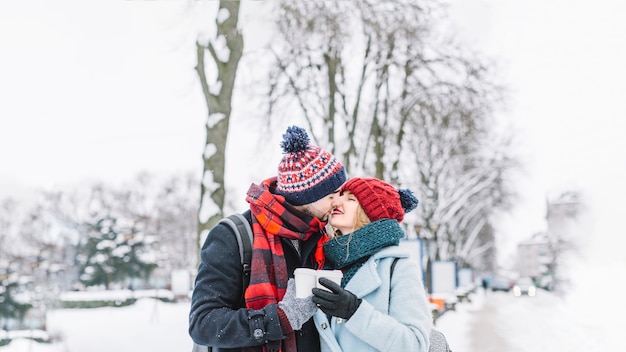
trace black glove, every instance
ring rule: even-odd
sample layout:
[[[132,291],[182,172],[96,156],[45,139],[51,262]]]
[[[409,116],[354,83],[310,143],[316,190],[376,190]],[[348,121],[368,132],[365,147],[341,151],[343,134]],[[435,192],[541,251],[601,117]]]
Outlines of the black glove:
[[[319,278],[319,283],[333,292],[318,288],[313,288],[312,291],[313,295],[312,300],[325,314],[345,319],[349,319],[355,312],[361,304],[361,300],[351,292],[342,288],[337,284],[331,280],[323,277]]]

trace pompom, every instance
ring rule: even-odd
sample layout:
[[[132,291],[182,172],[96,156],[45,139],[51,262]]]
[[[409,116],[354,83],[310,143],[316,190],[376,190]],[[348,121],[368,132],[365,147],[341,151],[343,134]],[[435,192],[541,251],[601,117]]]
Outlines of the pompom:
[[[306,150],[309,144],[309,138],[307,132],[303,128],[295,126],[289,126],[283,136],[283,141],[280,143],[284,153],[295,153],[300,152]]]
[[[419,202],[419,201],[413,194],[409,189],[398,189],[398,194],[399,192],[401,204],[406,214],[407,213],[411,211],[416,208]]]

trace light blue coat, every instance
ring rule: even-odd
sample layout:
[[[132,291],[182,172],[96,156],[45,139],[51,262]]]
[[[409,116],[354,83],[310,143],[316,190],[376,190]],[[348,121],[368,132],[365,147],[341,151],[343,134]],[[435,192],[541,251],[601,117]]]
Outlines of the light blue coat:
[[[428,352],[429,337],[432,326],[432,317],[422,281],[422,276],[417,263],[409,258],[406,250],[397,246],[385,248],[371,256],[347,284],[345,288],[361,298],[362,302],[352,317],[347,320],[335,317],[329,321],[326,315],[319,309],[313,317],[319,332],[322,352],[363,351],[411,351]],[[390,283],[390,267],[395,257],[401,258],[396,265]]]

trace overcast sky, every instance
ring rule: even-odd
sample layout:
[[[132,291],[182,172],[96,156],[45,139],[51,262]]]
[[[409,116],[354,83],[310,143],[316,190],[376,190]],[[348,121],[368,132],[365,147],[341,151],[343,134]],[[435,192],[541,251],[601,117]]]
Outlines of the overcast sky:
[[[583,1],[547,0],[518,0],[458,1],[462,5],[455,14],[459,27],[467,29],[468,40],[502,63],[504,75],[515,93],[511,117],[523,130],[520,134],[523,138],[529,175],[528,184],[521,191],[528,193],[527,202],[514,213],[512,227],[524,228],[526,222],[537,217],[536,206],[545,211],[539,202],[542,196],[568,189],[581,192],[590,211],[591,229],[585,226],[581,235],[593,240],[586,242],[605,259],[623,258],[624,232],[621,222],[621,201],[626,195],[626,90],[622,89],[626,76],[626,26],[622,16],[626,11],[626,3],[618,0]]]
[[[195,72],[195,39],[214,9],[215,1],[193,2],[194,12],[183,1],[4,1],[0,5],[0,199],[7,195],[22,196],[29,190],[70,185],[93,180],[120,182],[130,179],[140,171],[169,172],[176,170],[200,170],[206,112]],[[452,0],[452,25],[468,46],[496,60],[502,79],[512,91],[511,109],[499,117],[513,122],[520,147],[517,151],[526,166],[526,173],[516,181],[522,196],[512,214],[504,218],[499,238],[505,244],[504,251],[510,252],[517,241],[545,228],[545,200],[549,194],[567,190],[581,191],[589,207],[594,227],[584,229],[609,258],[620,256],[621,246],[603,246],[605,239],[625,243],[620,211],[626,195],[626,128],[625,124],[626,106],[626,39],[625,2],[617,0]],[[253,153],[239,150],[236,158],[244,165],[255,164]],[[248,171],[248,177],[263,178],[268,175]],[[280,158],[278,153],[265,163],[274,165]]]
[[[0,43],[2,50],[0,69],[0,118],[0,158],[2,165],[0,181],[23,187],[50,187],[92,179],[119,181],[128,179],[143,169],[160,171],[199,168],[203,139],[202,131],[206,108],[202,104],[194,71],[195,27],[202,13],[188,12],[188,22],[182,23],[180,19],[185,10],[175,2],[115,1],[65,1],[1,2],[0,7]]]

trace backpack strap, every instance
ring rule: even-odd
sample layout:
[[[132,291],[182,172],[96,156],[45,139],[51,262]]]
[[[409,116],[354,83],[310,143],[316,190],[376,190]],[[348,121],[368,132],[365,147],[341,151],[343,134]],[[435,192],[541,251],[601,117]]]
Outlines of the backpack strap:
[[[250,223],[245,216],[239,213],[236,213],[224,218],[220,219],[219,223],[226,225],[231,229],[237,239],[241,263],[243,268],[242,283],[243,281],[242,292],[245,292],[250,280],[251,264],[252,251],[253,235]],[[197,345],[194,341],[192,349],[192,352],[209,352],[213,351],[213,347]],[[242,294],[240,306],[245,306],[245,299]]]
[[[219,223],[222,223],[230,227],[235,235],[238,243],[240,259],[243,269],[243,286],[244,292],[249,283],[251,268],[252,247],[253,239],[253,235],[249,221],[240,213],[235,213],[220,220]]]
[[[429,352],[452,352],[445,336],[442,332],[433,327],[432,327],[430,335],[430,341]],[[393,261],[390,270],[390,282],[393,275],[393,272],[396,265],[400,258],[396,257]],[[389,298],[391,300],[391,294]]]
[[[396,265],[400,258],[399,257],[395,257],[391,265],[390,270],[390,289],[391,287],[391,283],[393,275],[394,270]],[[391,302],[391,291],[389,294],[389,302]]]
[[[395,257],[392,263],[390,270],[390,281],[393,275],[393,272],[397,263],[398,262],[400,258],[399,257]]]

